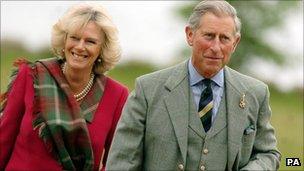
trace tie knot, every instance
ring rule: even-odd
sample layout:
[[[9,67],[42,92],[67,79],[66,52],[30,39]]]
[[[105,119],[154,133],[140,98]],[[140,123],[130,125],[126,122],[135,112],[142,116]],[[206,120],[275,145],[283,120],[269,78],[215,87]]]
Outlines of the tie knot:
[[[209,87],[212,81],[211,79],[205,79],[201,81],[203,82],[202,83],[207,87]]]

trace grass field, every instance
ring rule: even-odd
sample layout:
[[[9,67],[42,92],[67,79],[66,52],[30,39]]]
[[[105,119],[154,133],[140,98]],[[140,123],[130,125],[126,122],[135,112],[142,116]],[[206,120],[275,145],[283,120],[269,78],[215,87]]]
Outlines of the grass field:
[[[273,112],[272,119],[272,124],[275,128],[278,141],[278,147],[282,154],[282,158],[280,170],[304,170],[303,166],[299,167],[285,167],[285,161],[286,157],[293,157],[300,158],[302,166],[304,161],[303,157],[304,153],[303,144],[303,90],[284,93],[278,91],[272,87],[270,87],[271,99],[270,98],[271,107]],[[143,74],[151,72],[155,70],[155,67],[143,63],[133,62],[134,63],[120,65],[110,72],[108,75],[119,81],[129,87],[129,90],[133,90],[134,86],[134,82],[135,78]],[[11,64],[13,60],[12,56],[20,56],[15,53],[5,53],[4,56],[1,50],[1,92],[4,91],[8,81],[8,75],[10,74]]]
[[[278,139],[278,147],[282,154],[282,160],[280,170],[304,170],[303,164],[304,158],[303,159],[304,154],[303,139],[303,92],[297,92],[288,93],[284,94],[274,90],[271,90],[271,98],[270,100],[272,108],[273,113],[272,118],[272,123],[276,130],[276,134]],[[286,167],[285,164],[286,158],[290,157],[295,157],[300,158],[302,165],[301,167]]]

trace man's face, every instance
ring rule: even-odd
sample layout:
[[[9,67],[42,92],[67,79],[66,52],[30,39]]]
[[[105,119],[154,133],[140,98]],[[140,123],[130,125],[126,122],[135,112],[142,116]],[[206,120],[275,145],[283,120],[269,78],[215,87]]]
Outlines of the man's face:
[[[192,64],[200,74],[206,78],[210,78],[220,71],[229,61],[231,55],[234,51],[241,37],[235,34],[235,24],[233,18],[229,16],[217,16],[212,13],[206,13],[201,17],[200,22],[199,28],[196,30],[192,30],[188,25],[186,28],[186,32],[188,44],[192,47]]]

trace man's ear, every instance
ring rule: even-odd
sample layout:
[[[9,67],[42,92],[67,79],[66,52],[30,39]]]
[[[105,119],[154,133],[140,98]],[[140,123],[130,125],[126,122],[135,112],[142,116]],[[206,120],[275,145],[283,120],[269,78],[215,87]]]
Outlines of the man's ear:
[[[242,36],[238,34],[237,36],[236,34],[236,38],[234,43],[233,44],[233,52],[234,52],[236,48],[240,41],[241,37]]]
[[[193,45],[193,34],[194,36],[193,30],[189,27],[191,26],[186,26],[185,30],[187,41],[190,47],[191,46]]]

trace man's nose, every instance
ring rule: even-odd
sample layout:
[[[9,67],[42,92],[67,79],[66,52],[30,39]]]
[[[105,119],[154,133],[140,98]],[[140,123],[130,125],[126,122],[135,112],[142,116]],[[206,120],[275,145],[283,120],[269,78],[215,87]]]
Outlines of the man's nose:
[[[221,43],[218,37],[214,39],[211,46],[211,50],[216,53],[220,51],[221,48],[220,43]]]

